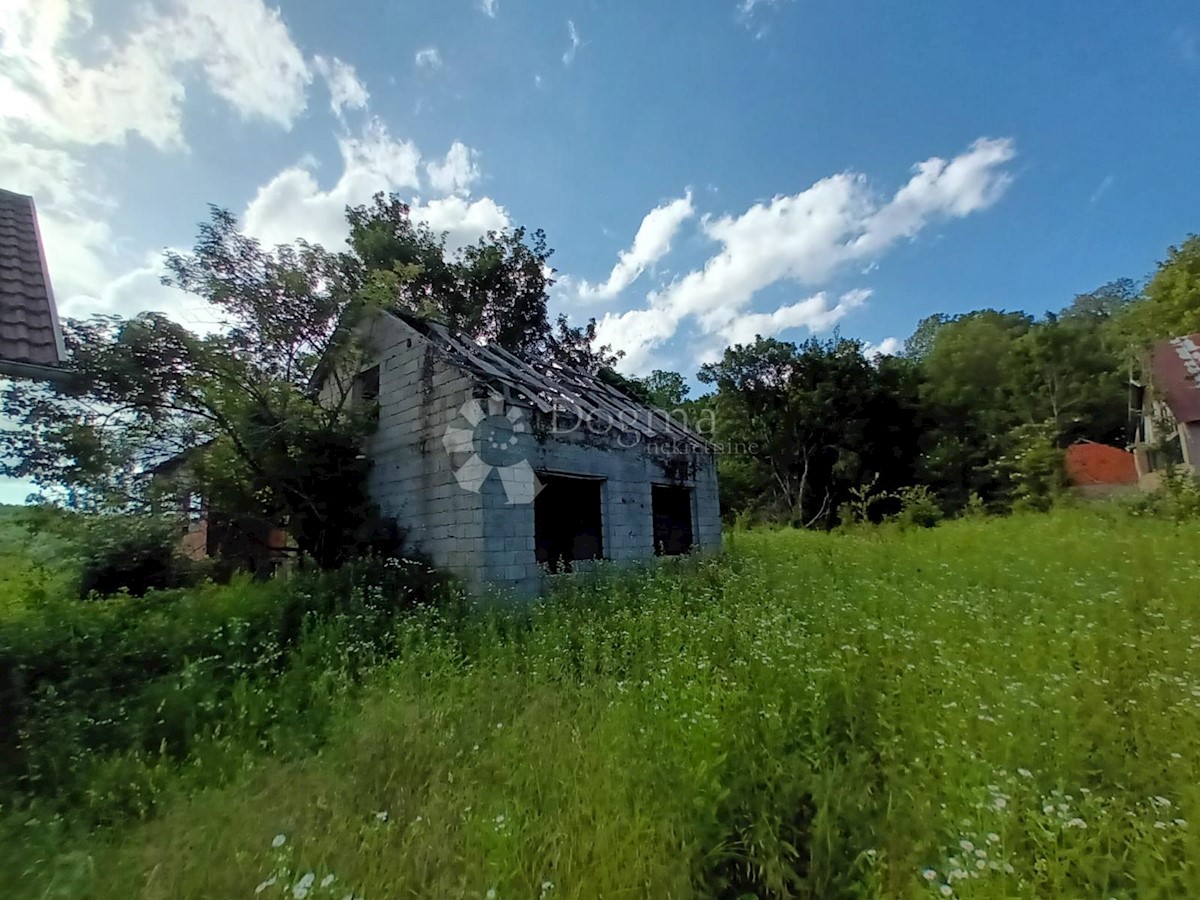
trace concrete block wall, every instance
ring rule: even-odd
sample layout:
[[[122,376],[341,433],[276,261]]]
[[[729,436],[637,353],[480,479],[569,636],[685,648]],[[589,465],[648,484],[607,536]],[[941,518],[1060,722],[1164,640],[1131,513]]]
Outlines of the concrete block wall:
[[[460,407],[473,396],[474,380],[464,372],[434,356],[426,339],[393,317],[384,317],[376,324],[371,338],[380,370],[379,416],[377,429],[364,448],[373,461],[368,486],[383,515],[394,518],[407,533],[408,545],[432,558],[436,565],[472,581],[482,564],[484,514],[476,495],[463,489],[455,477],[455,460],[444,450],[443,437],[448,427],[471,427],[461,416]]]
[[[471,582],[496,582],[510,585],[519,593],[534,594],[543,586],[544,574],[536,560],[534,506],[528,503],[510,503],[500,472],[492,470],[476,493],[461,486],[454,473],[471,454],[448,454],[442,440],[448,428],[472,428],[461,412],[463,404],[482,393],[472,376],[434,355],[426,338],[396,318],[384,316],[371,328],[372,362],[380,365],[379,420],[365,450],[374,459],[368,486],[383,515],[393,517],[408,534],[409,546],[430,556],[435,564]],[[692,488],[694,539],[702,547],[720,546],[721,539],[715,461],[711,455],[694,456],[695,476],[680,482],[668,476],[661,459],[641,443],[627,448],[581,432],[537,436],[532,409],[518,408],[523,425],[514,456],[527,461],[535,471],[600,478],[604,558],[619,562],[645,559],[654,556],[651,485],[675,483]]]

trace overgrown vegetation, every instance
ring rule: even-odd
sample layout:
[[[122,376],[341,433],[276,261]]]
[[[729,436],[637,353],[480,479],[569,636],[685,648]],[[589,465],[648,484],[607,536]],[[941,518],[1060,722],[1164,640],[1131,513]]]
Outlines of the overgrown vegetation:
[[[10,896],[113,897],[345,896],[532,897],[1182,897],[1199,895],[1200,593],[1193,528],[1108,508],[825,534],[792,530],[735,532],[724,558],[684,561],[639,573],[574,578],[555,596],[528,609],[498,608],[464,617],[405,601],[385,568],[300,581],[234,585],[94,604],[37,602],[3,622],[4,659],[44,673],[3,720],[19,722],[19,747],[7,751],[0,831],[0,878]]]

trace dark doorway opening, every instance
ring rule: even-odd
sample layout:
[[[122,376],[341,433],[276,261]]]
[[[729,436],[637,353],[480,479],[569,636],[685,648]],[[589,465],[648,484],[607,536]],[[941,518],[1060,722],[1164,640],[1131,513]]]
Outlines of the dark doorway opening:
[[[694,542],[692,522],[692,489],[683,487],[652,485],[652,504],[654,547],[656,555],[679,555],[689,553]]]
[[[534,501],[536,557],[538,563],[548,566],[553,571],[572,571],[571,562],[603,558],[602,519],[602,479],[539,474],[538,478],[544,486]]]

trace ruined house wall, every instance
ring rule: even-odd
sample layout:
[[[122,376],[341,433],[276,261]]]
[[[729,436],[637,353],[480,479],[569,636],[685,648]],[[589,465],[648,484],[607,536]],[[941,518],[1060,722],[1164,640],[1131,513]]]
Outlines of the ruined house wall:
[[[715,460],[710,454],[692,455],[690,467],[667,466],[642,443],[629,447],[615,446],[612,439],[580,431],[557,435],[526,406],[491,406],[473,377],[434,354],[426,338],[396,318],[383,317],[372,327],[371,344],[375,347],[369,364],[379,363],[379,425],[364,448],[373,461],[368,486],[383,515],[393,517],[408,534],[408,545],[430,556],[433,562],[470,582],[493,581],[511,585],[520,593],[534,593],[541,589],[545,575],[536,560],[534,506],[528,502],[513,502],[499,471],[493,468],[478,487],[463,487],[455,473],[473,454],[449,454],[443,440],[448,428],[473,428],[462,412],[463,405],[477,397],[490,415],[510,414],[520,425],[512,458],[527,461],[533,470],[602,478],[601,513],[604,558],[616,561],[647,559],[654,555],[651,484],[676,484],[692,488],[694,541],[701,547],[719,547],[721,539]]]
[[[443,449],[442,438],[447,426],[458,418],[462,403],[470,397],[475,383],[467,374],[435,357],[425,339],[394,318],[384,316],[375,324],[372,335],[373,359],[380,367],[378,427],[363,448],[373,461],[367,488],[384,516],[394,518],[407,535],[407,545],[430,556],[435,564],[470,581],[480,567],[483,544],[483,512],[475,495],[463,490],[455,479],[451,456]]]
[[[721,534],[715,465],[712,455],[691,456],[695,468],[686,473],[668,472],[657,457],[649,453],[644,443],[625,448],[578,430],[565,434],[538,434],[539,428],[520,435],[521,454],[535,471],[600,478],[601,516],[604,559],[620,563],[653,558],[654,540],[651,494],[652,484],[672,484],[692,488],[694,540],[701,547],[720,547]],[[485,580],[506,581],[524,594],[539,591],[545,576],[536,559],[534,506],[527,504],[507,504],[502,480],[492,476],[484,485],[484,541],[481,575]],[[521,410],[531,420],[531,411]]]

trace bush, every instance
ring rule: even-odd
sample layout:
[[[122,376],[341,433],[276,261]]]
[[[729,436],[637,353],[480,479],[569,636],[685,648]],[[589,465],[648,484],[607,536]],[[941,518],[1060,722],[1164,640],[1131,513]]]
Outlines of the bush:
[[[944,519],[944,513],[936,497],[928,487],[923,485],[917,485],[904,488],[899,491],[901,509],[896,518],[902,527],[933,528]]]
[[[199,573],[196,565],[181,554],[180,547],[180,525],[178,520],[166,517],[134,514],[92,516],[83,529],[81,542],[84,561],[79,590],[81,597],[109,596],[122,592],[135,596],[141,596],[152,590],[161,590],[182,587],[195,582]]]
[[[442,597],[444,581],[423,562],[392,560],[358,561],[333,572],[300,573],[291,578],[255,583],[244,575],[228,583],[82,604],[70,598],[53,598],[0,623],[0,799],[0,808],[42,797],[82,805],[94,815],[143,814],[153,805],[145,782],[158,763],[185,759],[208,740],[238,734],[247,745],[268,747],[292,726],[292,745],[301,751],[320,739],[322,724],[336,709],[337,694],[368,668],[395,654],[398,645],[397,616]]]
[[[1160,486],[1155,490],[1141,497],[1131,505],[1131,511],[1134,515],[1166,519],[1178,522],[1186,522],[1200,520],[1200,480],[1177,468],[1168,468],[1164,473]]]

